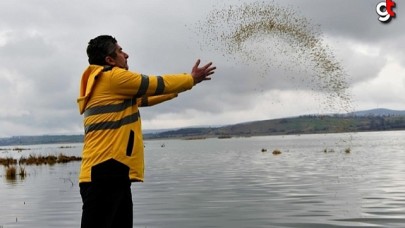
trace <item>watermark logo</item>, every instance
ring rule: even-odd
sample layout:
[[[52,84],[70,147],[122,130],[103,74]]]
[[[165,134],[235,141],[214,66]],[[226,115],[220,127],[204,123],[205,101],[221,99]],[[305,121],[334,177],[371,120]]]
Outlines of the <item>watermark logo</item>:
[[[383,1],[377,4],[376,9],[376,11],[379,16],[378,20],[383,23],[387,23],[391,21],[392,18],[395,18],[396,14],[393,10],[394,7],[395,9],[396,3],[392,0],[385,0],[387,1]]]

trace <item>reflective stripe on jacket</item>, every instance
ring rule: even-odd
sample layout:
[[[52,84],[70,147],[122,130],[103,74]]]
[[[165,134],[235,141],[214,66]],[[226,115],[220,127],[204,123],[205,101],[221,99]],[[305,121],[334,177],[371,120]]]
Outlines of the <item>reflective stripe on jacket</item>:
[[[190,74],[180,74],[156,76],[147,76],[116,67],[106,67],[95,65],[91,65],[83,72],[80,89],[80,95],[77,100],[79,107],[80,114],[84,114],[84,126],[85,130],[81,169],[79,177],[79,182],[131,180],[129,181],[144,181],[144,164],[143,143],[141,127],[141,120],[138,107],[154,105],[173,98],[179,93],[193,88],[193,79]]]

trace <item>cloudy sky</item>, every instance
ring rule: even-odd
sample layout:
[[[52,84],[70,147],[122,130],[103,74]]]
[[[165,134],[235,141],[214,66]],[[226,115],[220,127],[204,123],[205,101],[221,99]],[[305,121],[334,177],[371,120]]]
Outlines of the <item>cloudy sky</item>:
[[[198,57],[204,62],[213,61],[218,68],[212,80],[200,84],[171,101],[154,107],[141,108],[141,113],[144,129],[157,129],[207,125],[215,126],[257,120],[294,116],[298,115],[346,111],[345,104],[350,103],[350,110],[360,110],[378,108],[405,110],[405,22],[405,12],[399,0],[395,9],[397,16],[388,23],[380,23],[375,7],[381,0],[283,0],[267,1],[283,11],[294,12],[294,18],[304,18],[322,36],[322,43],[344,70],[345,74],[344,82],[349,86],[344,92],[351,99],[344,104],[329,98],[335,96],[312,85],[314,76],[300,70],[311,68],[311,63],[288,57],[294,53],[283,41],[285,36],[269,33],[262,42],[246,41],[244,50],[262,52],[257,61],[247,62],[243,60],[243,53],[225,54],[221,48],[224,44],[215,40],[221,30],[225,31],[239,22],[234,20],[232,25],[211,16],[212,12],[252,3],[256,1],[218,0],[146,0],[126,1],[74,0],[66,1],[44,0],[1,0],[0,8],[0,137],[23,135],[64,134],[82,134],[82,118],[79,114],[76,102],[81,74],[88,64],[85,50],[89,39],[101,34],[110,34],[116,37],[119,43],[129,55],[130,70],[147,74],[157,74],[189,72]],[[280,55],[280,46],[288,52]],[[210,26],[218,26],[213,31]]]

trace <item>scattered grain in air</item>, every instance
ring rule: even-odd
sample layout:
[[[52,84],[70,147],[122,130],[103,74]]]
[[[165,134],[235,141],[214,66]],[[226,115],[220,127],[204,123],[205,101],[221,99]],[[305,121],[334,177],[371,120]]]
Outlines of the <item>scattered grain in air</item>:
[[[323,40],[319,26],[313,24],[306,18],[298,15],[291,7],[285,8],[279,6],[272,1],[261,2],[241,3],[237,5],[231,5],[211,11],[205,20],[199,22],[196,26],[203,36],[203,46],[212,48],[223,53],[231,60],[259,68],[262,77],[270,77],[269,71],[276,68],[286,71],[294,71],[296,76],[291,76],[290,80],[299,80],[299,86],[305,85],[310,89],[324,95],[322,107],[331,112],[341,111],[348,112],[352,110],[351,100],[348,90],[347,76],[341,64],[335,57],[332,51]],[[305,78],[299,77],[306,74]]]

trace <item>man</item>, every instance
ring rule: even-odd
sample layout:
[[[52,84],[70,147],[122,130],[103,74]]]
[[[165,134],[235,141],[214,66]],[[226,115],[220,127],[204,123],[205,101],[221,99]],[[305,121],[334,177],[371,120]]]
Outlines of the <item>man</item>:
[[[90,65],[84,72],[81,80],[80,95],[77,101],[79,106],[80,114],[84,114],[84,125],[85,133],[81,168],[79,178],[80,193],[83,201],[82,222],[81,227],[104,227],[119,228],[132,227],[133,220],[132,197],[130,187],[132,182],[144,181],[144,167],[143,142],[141,128],[141,122],[138,107],[154,105],[176,97],[178,93],[191,89],[195,85],[210,78],[216,68],[210,62],[201,68],[199,59],[192,68],[191,74],[177,74],[157,76],[149,76],[129,71],[127,62],[128,56],[119,45],[114,37],[107,35],[102,35],[90,40],[87,49],[88,60]]]

